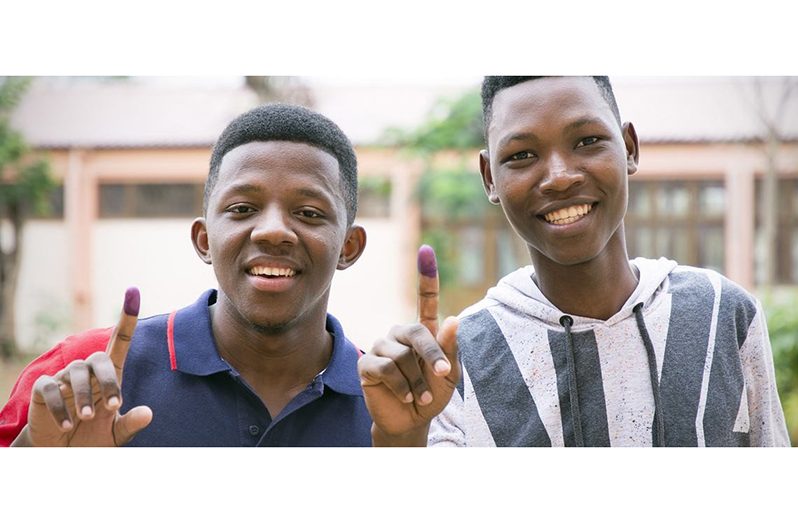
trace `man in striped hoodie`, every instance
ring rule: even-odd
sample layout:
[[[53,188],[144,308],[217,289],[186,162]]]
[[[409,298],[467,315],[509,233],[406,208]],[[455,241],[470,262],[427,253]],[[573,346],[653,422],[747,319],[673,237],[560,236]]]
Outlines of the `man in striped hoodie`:
[[[771,350],[764,314],[757,300],[735,283],[712,271],[682,266],[671,260],[628,259],[623,222],[627,206],[629,176],[638,171],[639,145],[633,124],[623,123],[607,77],[486,77],[481,88],[487,148],[479,157],[483,185],[491,203],[500,205],[513,229],[526,243],[533,263],[506,276],[479,302],[437,330],[433,301],[437,300],[434,265],[429,253],[420,253],[423,323],[397,327],[358,363],[362,382],[373,421],[372,436],[374,445],[537,446],[789,446],[789,440],[775,382]]]

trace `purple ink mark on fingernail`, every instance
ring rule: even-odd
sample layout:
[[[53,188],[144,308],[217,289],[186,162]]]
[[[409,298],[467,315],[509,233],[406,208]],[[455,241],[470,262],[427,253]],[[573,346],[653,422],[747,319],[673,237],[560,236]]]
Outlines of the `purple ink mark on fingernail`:
[[[435,253],[431,246],[427,245],[423,245],[419,248],[418,255],[418,271],[423,275],[429,277],[435,277],[437,274],[437,266]]]
[[[131,287],[126,290],[124,304],[124,311],[127,315],[136,316],[139,314],[140,304],[140,295],[139,290],[135,287]]]

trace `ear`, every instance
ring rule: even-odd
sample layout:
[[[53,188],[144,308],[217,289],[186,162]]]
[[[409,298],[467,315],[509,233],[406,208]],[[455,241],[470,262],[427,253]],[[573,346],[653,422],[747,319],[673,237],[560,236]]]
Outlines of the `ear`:
[[[364,228],[358,225],[353,225],[348,229],[345,241],[340,254],[337,269],[342,270],[346,269],[355,263],[363,253],[366,245],[366,233]]]
[[[637,135],[633,125],[631,122],[626,122],[622,128],[626,151],[627,165],[627,170],[629,175],[632,175],[636,173],[638,169],[639,157],[639,144]]]
[[[193,222],[191,228],[191,237],[194,248],[201,260],[207,264],[211,265],[212,261],[210,253],[208,236],[205,218],[196,218]]]
[[[479,162],[481,177],[482,177],[483,187],[490,202],[497,206],[500,202],[498,195],[495,190],[495,188],[490,167],[490,158],[487,150],[482,150],[479,154]]]

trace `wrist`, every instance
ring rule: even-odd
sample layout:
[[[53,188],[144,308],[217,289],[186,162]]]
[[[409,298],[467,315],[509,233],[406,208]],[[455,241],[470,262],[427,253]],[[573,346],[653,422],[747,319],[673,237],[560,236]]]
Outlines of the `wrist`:
[[[13,441],[10,446],[13,447],[33,447],[34,445],[30,437],[29,430],[29,426],[25,425],[22,430],[19,434]]]
[[[427,423],[420,427],[400,434],[389,434],[385,432],[373,423],[371,431],[372,437],[372,445],[375,447],[423,447],[427,446],[427,441],[430,425],[431,424]]]

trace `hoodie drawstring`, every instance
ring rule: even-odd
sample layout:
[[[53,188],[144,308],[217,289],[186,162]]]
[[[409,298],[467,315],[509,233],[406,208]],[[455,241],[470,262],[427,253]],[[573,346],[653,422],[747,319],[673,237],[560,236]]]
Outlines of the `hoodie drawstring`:
[[[578,395],[574,357],[573,341],[571,333],[571,328],[573,321],[570,316],[565,315],[560,318],[561,325],[565,328],[566,340],[566,359],[568,370],[568,380],[570,399],[570,406],[576,446],[580,447],[584,447],[584,441],[582,433],[581,418]]]
[[[637,321],[638,328],[644,343],[647,354],[655,406],[654,417],[654,422],[656,426],[656,436],[654,439],[653,446],[658,447],[665,446],[664,421],[661,408],[659,383],[656,360],[654,349],[645,324],[642,312],[643,302],[636,304],[633,310]]]
[[[642,312],[643,303],[639,303],[633,308],[639,331],[643,340],[647,355],[655,406],[654,415],[654,422],[656,429],[653,446],[658,447],[665,446],[664,419],[662,415],[656,358],[653,346],[645,324]],[[576,378],[576,370],[574,360],[574,349],[571,328],[574,319],[567,315],[563,315],[560,319],[560,324],[564,327],[566,336],[566,359],[568,370],[568,379],[571,413],[573,423],[576,445],[580,447],[584,446],[581,423],[581,419]]]

